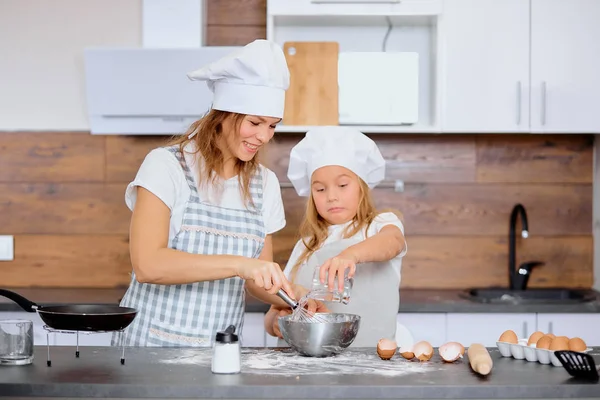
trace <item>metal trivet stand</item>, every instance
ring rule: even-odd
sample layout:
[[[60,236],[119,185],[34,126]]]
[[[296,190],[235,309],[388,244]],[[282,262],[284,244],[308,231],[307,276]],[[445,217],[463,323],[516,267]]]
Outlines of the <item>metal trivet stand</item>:
[[[76,334],[76,350],[75,355],[78,359],[80,354],[79,349],[79,333],[86,335],[104,333],[112,333],[116,332],[121,333],[124,331],[123,330],[113,331],[82,331],[64,330],[60,330],[54,329],[46,325],[42,326],[47,332],[47,366],[50,367],[51,366],[50,351],[49,337],[50,333]],[[119,334],[119,341],[122,348],[121,363],[123,366],[125,363],[125,348],[122,334]]]

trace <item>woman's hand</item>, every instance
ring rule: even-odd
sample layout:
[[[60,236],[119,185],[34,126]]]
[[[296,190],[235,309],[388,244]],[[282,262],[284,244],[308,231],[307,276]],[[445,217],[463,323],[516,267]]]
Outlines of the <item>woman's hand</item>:
[[[266,290],[270,294],[276,294],[281,288],[291,297],[295,296],[292,286],[285,276],[282,270],[277,263],[272,262],[259,259],[247,259],[242,262],[237,271],[237,275],[243,279],[253,281],[255,285]]]
[[[356,269],[356,261],[354,257],[347,253],[343,252],[338,255],[327,260],[320,268],[319,277],[321,282],[327,281],[327,285],[329,288],[333,288],[337,277],[339,291],[343,292],[344,287],[345,273],[348,269],[348,278],[352,278],[354,276]]]

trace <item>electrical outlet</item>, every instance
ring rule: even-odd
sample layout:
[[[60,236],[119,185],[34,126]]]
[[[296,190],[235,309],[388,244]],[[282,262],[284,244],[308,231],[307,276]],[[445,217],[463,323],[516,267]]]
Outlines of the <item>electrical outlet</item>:
[[[0,261],[10,261],[14,260],[14,240],[12,235],[0,235]]]

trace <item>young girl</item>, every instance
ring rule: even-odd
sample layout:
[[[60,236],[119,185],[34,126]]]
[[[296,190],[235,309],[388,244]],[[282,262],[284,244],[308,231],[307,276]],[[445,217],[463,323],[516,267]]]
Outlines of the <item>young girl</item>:
[[[353,313],[362,316],[359,332],[352,346],[375,346],[380,338],[395,339],[396,321],[398,310],[401,261],[406,252],[403,224],[393,212],[380,213],[374,207],[370,190],[383,180],[385,173],[385,161],[374,142],[360,132],[349,128],[333,126],[318,128],[309,132],[291,151],[288,175],[299,196],[308,196],[306,214],[300,229],[301,238],[293,250],[284,272],[291,282],[302,286],[305,294],[311,289],[314,270],[319,268],[319,278],[331,288],[335,285],[342,291],[345,271],[355,279],[348,304],[334,303],[325,304],[330,311],[338,313]],[[277,306],[272,306],[265,319],[266,330],[270,335],[281,337],[277,322],[278,318],[290,312]]]
[[[274,135],[275,125],[283,118],[284,96],[289,84],[289,73],[283,52],[279,46],[266,40],[257,40],[226,57],[189,74],[189,79],[205,82],[214,93],[213,105],[208,114],[191,125],[188,131],[169,146],[154,149],[147,155],[134,180],[127,187],[125,200],[132,213],[130,233],[130,250],[133,269],[130,285],[121,302],[122,306],[135,308],[139,311],[132,324],[120,335],[113,335],[113,345],[123,343],[130,346],[211,346],[217,332],[234,325],[238,334],[243,330],[246,288],[255,296],[271,304],[286,305],[275,294],[281,287],[293,298],[295,293],[279,267],[273,260],[271,234],[286,226],[279,184],[275,174],[261,165],[257,156]]]

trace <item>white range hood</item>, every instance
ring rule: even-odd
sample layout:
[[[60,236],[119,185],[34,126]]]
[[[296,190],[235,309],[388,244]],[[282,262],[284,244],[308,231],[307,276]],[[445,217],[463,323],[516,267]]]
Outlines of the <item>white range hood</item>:
[[[86,49],[84,54],[85,64],[85,88],[91,134],[179,134],[184,132],[191,123],[203,115],[210,109],[212,95],[205,82],[193,82],[187,78],[186,73],[195,70],[228,54],[239,47],[228,47],[206,46],[208,47],[159,49],[153,48],[108,48]]]

